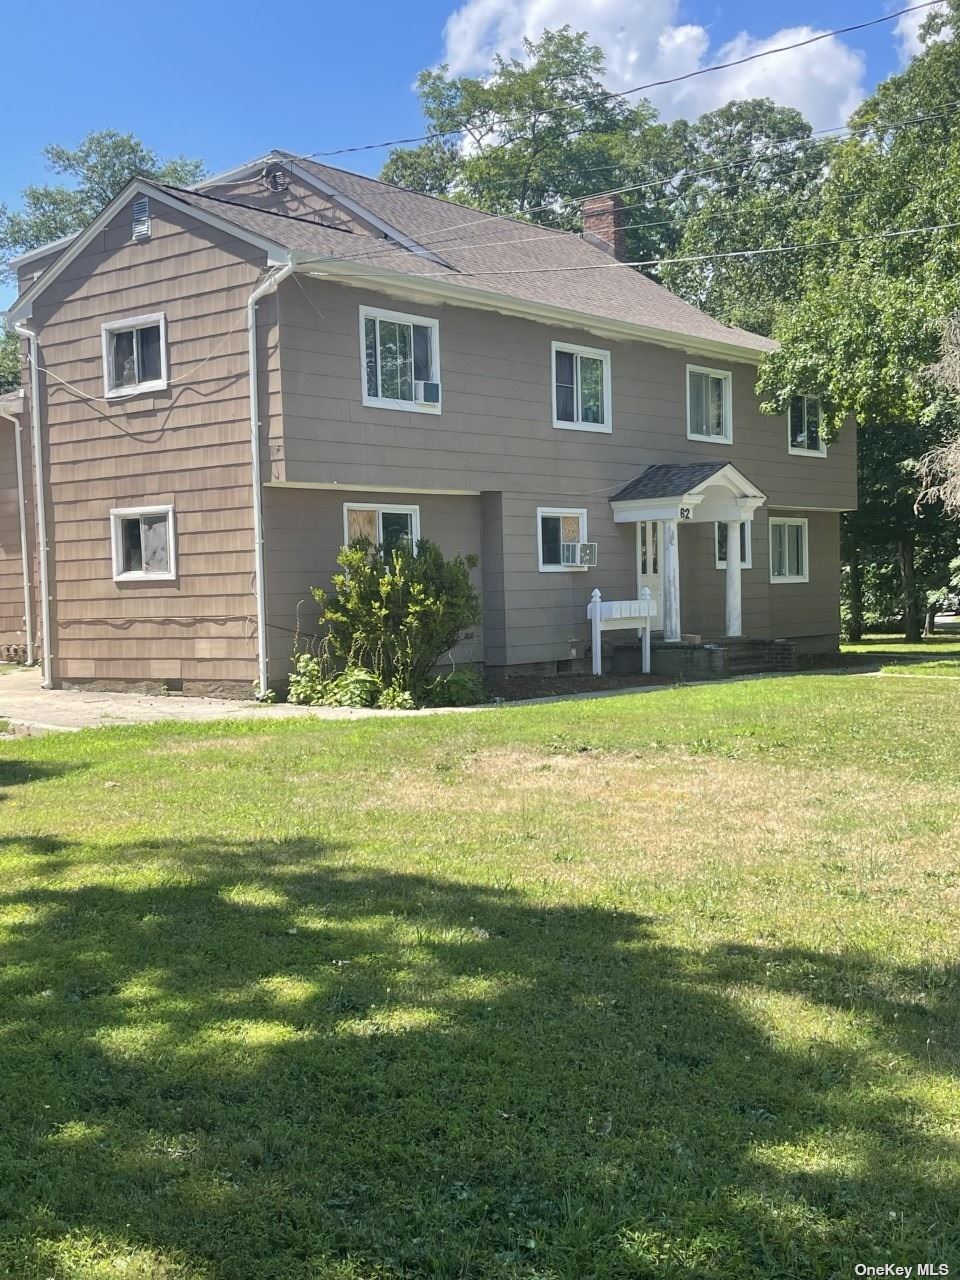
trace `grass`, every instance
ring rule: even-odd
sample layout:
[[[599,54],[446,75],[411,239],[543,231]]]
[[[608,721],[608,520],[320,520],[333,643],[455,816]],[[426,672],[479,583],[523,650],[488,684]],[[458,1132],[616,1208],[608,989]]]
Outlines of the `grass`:
[[[847,676],[787,678],[451,716],[326,723],[295,721],[101,730],[0,743],[0,1275],[33,1280],[130,1276],[161,1280],[396,1280],[406,1276],[494,1280],[761,1280],[852,1275],[854,1264],[960,1263],[960,967],[960,685]]]
[[[884,655],[896,655],[911,656],[915,655],[938,656],[953,654],[960,654],[960,630],[955,623],[947,624],[947,628],[923,639],[918,643],[907,643],[902,635],[884,634],[865,636],[860,643],[841,643],[841,652],[849,654]]]
[[[885,674],[894,674],[908,678],[921,677],[960,678],[960,659],[942,658],[929,662],[913,662],[906,666],[900,663],[888,664],[881,667],[881,672]]]

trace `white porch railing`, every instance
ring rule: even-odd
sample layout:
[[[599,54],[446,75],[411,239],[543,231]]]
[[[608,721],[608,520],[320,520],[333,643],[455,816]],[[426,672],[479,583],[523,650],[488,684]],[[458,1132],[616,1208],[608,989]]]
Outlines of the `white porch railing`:
[[[600,590],[594,588],[587,609],[587,616],[591,623],[592,635],[592,673],[596,676],[602,675],[602,635],[604,631],[617,630],[635,630],[641,640],[642,670],[645,675],[650,673],[650,620],[656,616],[657,608],[649,588],[643,587],[637,600],[603,601]]]

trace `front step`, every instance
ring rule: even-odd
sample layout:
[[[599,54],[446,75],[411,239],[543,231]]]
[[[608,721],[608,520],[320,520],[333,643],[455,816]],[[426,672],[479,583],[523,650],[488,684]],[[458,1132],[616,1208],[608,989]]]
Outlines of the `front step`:
[[[766,640],[745,638],[720,640],[706,643],[669,643],[654,640],[651,649],[651,675],[681,680],[723,679],[741,675],[797,670],[796,643],[786,640]],[[613,674],[625,674],[640,670],[640,649],[631,645],[614,648],[603,668]]]

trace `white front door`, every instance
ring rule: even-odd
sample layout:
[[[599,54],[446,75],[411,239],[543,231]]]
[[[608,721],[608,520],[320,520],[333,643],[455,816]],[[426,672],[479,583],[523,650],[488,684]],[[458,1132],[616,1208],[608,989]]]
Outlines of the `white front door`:
[[[638,595],[644,586],[650,590],[657,609],[657,616],[651,630],[658,631],[663,629],[662,612],[663,602],[661,568],[662,528],[660,521],[639,521],[636,526],[637,530],[636,539]]]

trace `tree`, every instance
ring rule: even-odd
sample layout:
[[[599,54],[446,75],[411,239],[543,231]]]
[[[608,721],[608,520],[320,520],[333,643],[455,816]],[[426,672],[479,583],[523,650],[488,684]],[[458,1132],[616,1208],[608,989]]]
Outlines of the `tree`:
[[[931,376],[946,320],[960,305],[960,143],[954,107],[960,96],[960,46],[956,40],[929,41],[929,36],[960,23],[960,0],[949,0],[945,11],[926,22],[927,47],[903,72],[885,81],[851,118],[855,135],[834,147],[815,217],[802,227],[807,250],[794,259],[802,262],[799,296],[778,311],[775,328],[781,347],[763,360],[758,383],[767,409],[780,412],[794,393],[819,395],[827,438],[851,417],[861,424],[860,476],[863,511],[848,519],[847,545],[857,556],[892,557],[899,571],[906,638],[919,640],[925,591],[935,591],[945,574],[950,539],[933,533],[943,514],[939,506],[918,513],[920,454],[943,443],[955,417],[953,409]]]
[[[924,503],[942,503],[945,510],[952,516],[960,516],[960,428],[950,438],[929,450],[920,460],[920,476],[923,486],[919,500]],[[955,314],[948,319],[944,330],[941,359],[931,370],[932,379],[954,400],[960,400],[960,315]]]
[[[451,77],[446,66],[420,73],[417,88],[432,138],[417,148],[393,150],[381,172],[382,179],[432,194],[445,196],[493,213],[521,216],[549,226],[580,230],[580,198],[590,193],[648,182],[649,186],[629,194],[624,217],[629,253],[639,258],[655,256],[676,243],[679,234],[670,216],[672,196],[664,193],[664,181],[687,163],[686,124],[664,125],[649,102],[630,104],[605,90],[603,50],[588,43],[586,35],[568,27],[544,32],[539,42],[525,41],[523,59],[497,57],[492,75],[483,78]]]
[[[14,333],[3,333],[0,337],[0,394],[15,390],[21,385],[20,362],[19,340]]]
[[[732,102],[699,118],[689,129],[689,172],[679,180],[676,191],[676,216],[683,229],[675,251],[680,258],[704,256],[704,260],[666,266],[662,279],[671,289],[723,322],[770,335],[778,308],[797,294],[796,264],[788,254],[720,259],[709,256],[743,247],[780,246],[803,236],[804,226],[815,218],[832,143],[814,139],[810,125],[796,109],[776,106],[769,98]]]
[[[0,255],[7,257],[32,249],[81,229],[134,177],[141,176],[172,185],[187,185],[199,181],[204,171],[202,162],[181,157],[163,160],[132,135],[108,130],[89,134],[74,150],[55,144],[43,149],[51,171],[74,179],[70,185],[60,184],[27,187],[23,193],[23,208],[12,212],[0,205]]]

